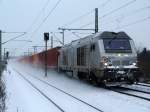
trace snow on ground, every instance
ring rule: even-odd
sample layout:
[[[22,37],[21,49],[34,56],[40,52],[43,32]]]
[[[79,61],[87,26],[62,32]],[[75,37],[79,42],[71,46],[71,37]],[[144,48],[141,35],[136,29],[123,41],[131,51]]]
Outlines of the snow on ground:
[[[7,98],[6,103],[7,108],[6,112],[59,112],[57,108],[52,104],[49,102],[34,89],[21,77],[17,75],[16,74],[10,67],[8,67],[9,71],[10,72],[5,71],[4,73],[4,77],[6,85]]]
[[[93,109],[80,102],[79,102],[72,98],[54,89],[35,79],[30,76],[31,75],[35,76],[61,89],[77,97],[94,106],[95,106],[105,112],[150,112],[150,102],[140,99],[129,96],[123,95],[118,93],[103,89],[99,87],[94,87],[83,81],[78,80],[74,78],[71,78],[63,74],[59,74],[56,72],[52,71],[48,71],[48,76],[44,78],[44,72],[42,69],[38,68],[38,69],[32,66],[29,66],[18,63],[11,61],[8,66],[9,71],[11,71],[11,75],[7,72],[4,73],[4,78],[5,76],[7,90],[8,100],[7,104],[8,106],[8,112],[16,112],[17,108],[21,110],[18,112],[48,112],[46,111],[53,112],[58,111],[58,109],[54,107],[54,105],[50,103],[42,96],[21,77],[11,68],[15,68],[33,83],[41,90],[47,95],[51,98],[67,112],[95,112],[97,111]]]

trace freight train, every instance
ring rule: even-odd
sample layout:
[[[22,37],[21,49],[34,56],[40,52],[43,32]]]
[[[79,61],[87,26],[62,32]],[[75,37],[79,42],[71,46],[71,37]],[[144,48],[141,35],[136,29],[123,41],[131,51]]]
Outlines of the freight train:
[[[124,32],[117,32],[119,33],[105,31],[104,32],[93,34],[77,40],[72,41],[71,43],[63,46],[50,49],[47,52],[48,64],[48,68],[54,68],[58,70],[58,71],[69,72],[73,75],[71,76],[77,77],[80,79],[84,79],[95,85],[99,84],[112,85],[131,84],[135,82],[137,80],[140,73],[139,69],[137,66],[137,57],[136,48],[133,40]],[[45,50],[43,52],[26,57],[22,58],[23,61],[31,63],[37,65],[44,65]]]

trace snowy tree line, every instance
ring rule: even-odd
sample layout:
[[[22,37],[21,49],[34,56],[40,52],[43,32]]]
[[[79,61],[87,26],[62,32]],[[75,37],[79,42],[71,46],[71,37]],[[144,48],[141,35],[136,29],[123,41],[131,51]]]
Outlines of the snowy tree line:
[[[143,72],[142,77],[141,77],[143,82],[149,82],[150,84],[150,50],[148,50],[145,48],[140,52],[138,52],[138,65],[141,71]]]
[[[4,112],[5,110],[5,101],[6,97],[5,92],[5,86],[1,78],[0,80],[0,112]]]
[[[0,112],[5,112],[6,107],[5,104],[6,95],[5,92],[5,84],[2,79],[2,74],[0,77]],[[6,63],[4,62],[3,61],[1,67],[2,73],[6,67]]]

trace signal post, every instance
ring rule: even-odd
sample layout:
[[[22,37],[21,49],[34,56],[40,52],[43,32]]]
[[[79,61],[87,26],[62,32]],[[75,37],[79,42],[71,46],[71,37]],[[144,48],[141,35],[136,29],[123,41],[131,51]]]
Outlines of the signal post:
[[[49,33],[44,33],[44,37],[45,45],[45,77],[47,77],[47,43],[49,39]]]

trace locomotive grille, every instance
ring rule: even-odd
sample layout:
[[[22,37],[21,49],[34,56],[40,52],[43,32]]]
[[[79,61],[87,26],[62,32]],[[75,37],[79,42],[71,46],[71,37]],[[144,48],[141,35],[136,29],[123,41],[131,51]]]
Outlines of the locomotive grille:
[[[130,61],[128,60],[123,60],[122,62],[122,66],[123,64],[125,66],[130,65]]]
[[[116,60],[111,63],[115,66],[119,66],[120,65],[120,61],[118,60]]]
[[[128,60],[116,60],[111,63],[115,66],[119,66],[121,65],[125,66],[130,65],[130,61]]]

